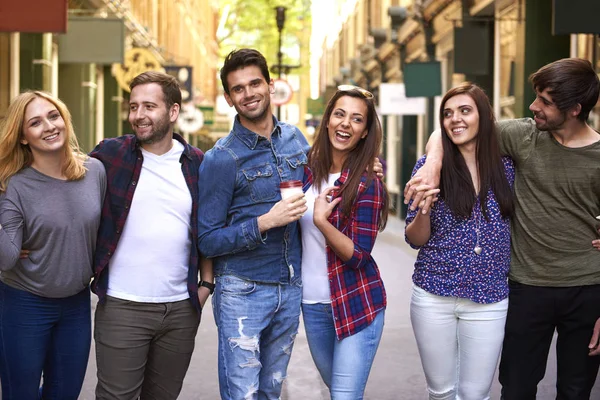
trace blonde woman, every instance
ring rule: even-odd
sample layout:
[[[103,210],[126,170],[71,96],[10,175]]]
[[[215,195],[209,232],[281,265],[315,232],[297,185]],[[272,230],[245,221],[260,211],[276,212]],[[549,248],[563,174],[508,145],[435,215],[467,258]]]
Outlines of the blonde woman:
[[[69,112],[61,101],[44,92],[34,91],[21,94],[12,101],[0,130],[0,376],[3,400],[56,399],[77,399],[84,379],[91,339],[91,324],[89,283],[93,273],[92,263],[107,178],[102,164],[79,151]],[[22,248],[30,251],[27,258],[18,258]]]

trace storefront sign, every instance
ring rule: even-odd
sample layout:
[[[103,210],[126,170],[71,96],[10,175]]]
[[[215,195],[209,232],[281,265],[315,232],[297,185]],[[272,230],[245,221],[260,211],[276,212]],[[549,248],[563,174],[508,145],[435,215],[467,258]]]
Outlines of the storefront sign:
[[[67,15],[68,7],[67,0],[29,0],[25,1],[11,0],[0,0],[0,32],[47,33],[63,33],[67,31]]]
[[[147,71],[157,71],[164,72],[164,70],[155,56],[148,50],[144,48],[132,48],[126,52],[124,64],[113,64],[112,69],[112,73],[121,88],[122,89],[128,92],[130,91],[129,86],[130,82],[138,75]]]
[[[92,63],[108,65],[114,63],[123,63],[124,59],[125,27],[123,20],[118,18],[105,18],[83,17],[69,16],[68,29],[66,34],[58,35],[58,50],[60,63]]]

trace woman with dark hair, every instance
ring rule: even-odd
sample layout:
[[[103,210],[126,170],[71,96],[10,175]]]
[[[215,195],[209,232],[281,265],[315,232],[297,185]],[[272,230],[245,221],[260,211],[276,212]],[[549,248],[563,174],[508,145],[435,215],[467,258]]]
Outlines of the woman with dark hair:
[[[329,102],[309,156],[304,181],[308,210],[301,219],[302,243],[303,317],[310,351],[322,378],[330,391],[332,399],[362,399],[365,387],[383,330],[386,295],[379,271],[371,253],[378,231],[383,230],[387,221],[388,203],[386,187],[373,171],[373,160],[379,153],[382,140],[382,128],[376,113],[373,94],[361,88],[345,85],[341,86]]]
[[[48,93],[37,91],[29,91],[19,95],[11,102],[0,130],[0,376],[3,400],[28,400],[47,399],[76,400],[79,396],[88,362],[91,340],[91,316],[89,283],[93,273],[93,257],[106,185],[106,175],[103,165],[97,160],[89,158],[79,150],[69,111],[63,102]],[[20,258],[21,249],[28,249],[28,257]]]
[[[440,122],[444,152],[442,164],[439,200],[430,211],[409,211],[406,221],[406,238],[408,243],[419,250],[413,277],[414,287],[411,302],[411,320],[428,386],[430,399],[489,399],[491,385],[501,351],[508,304],[508,291],[507,278],[510,262],[510,235],[509,218],[513,212],[512,185],[514,181],[514,169],[511,159],[500,155],[494,117],[490,103],[483,90],[473,84],[465,83],[446,92],[440,107]],[[424,155],[416,164],[413,174],[426,162]]]

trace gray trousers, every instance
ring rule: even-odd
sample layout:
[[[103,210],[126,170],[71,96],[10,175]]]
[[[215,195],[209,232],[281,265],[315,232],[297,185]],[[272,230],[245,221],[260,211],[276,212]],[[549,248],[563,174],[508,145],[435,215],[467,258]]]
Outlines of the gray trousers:
[[[189,300],[167,303],[141,303],[108,297],[103,304],[98,304],[95,315],[94,335],[96,348],[97,374],[96,399],[109,400],[175,400],[179,394],[191,359],[200,318]]]

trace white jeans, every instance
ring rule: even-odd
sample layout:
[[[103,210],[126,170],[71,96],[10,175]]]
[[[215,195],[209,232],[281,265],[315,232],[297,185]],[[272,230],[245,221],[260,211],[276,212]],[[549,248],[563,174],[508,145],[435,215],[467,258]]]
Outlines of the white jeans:
[[[508,305],[508,299],[493,304],[481,304],[465,299],[433,295],[414,285],[411,302],[411,320],[427,383],[430,400],[486,400],[490,398],[490,389],[501,351]]]

